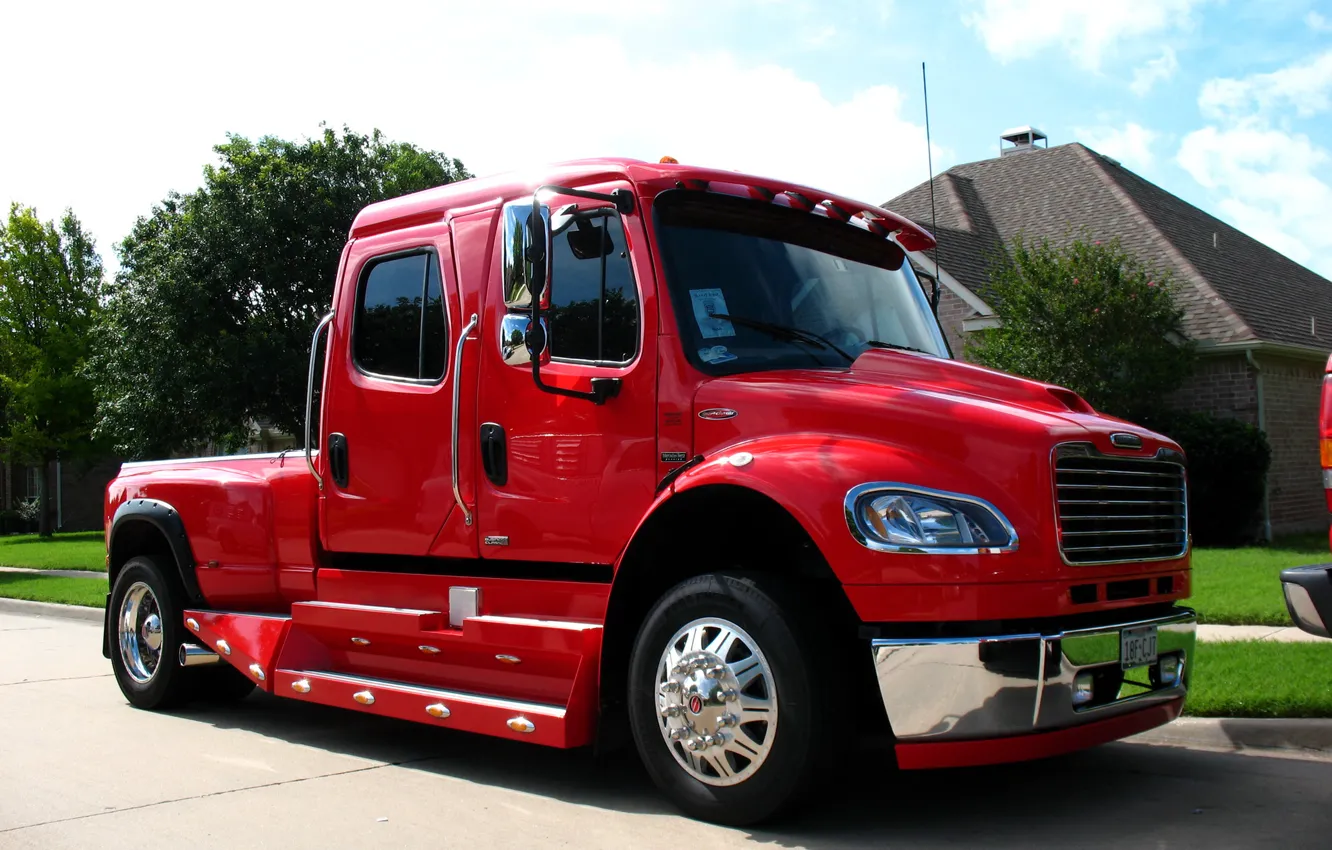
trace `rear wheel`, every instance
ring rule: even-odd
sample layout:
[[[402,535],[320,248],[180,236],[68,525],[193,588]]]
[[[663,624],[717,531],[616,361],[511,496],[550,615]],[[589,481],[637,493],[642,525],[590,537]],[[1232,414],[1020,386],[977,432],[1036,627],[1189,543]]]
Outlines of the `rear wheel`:
[[[719,573],[690,578],[666,593],[652,609],[638,635],[631,660],[628,695],[631,724],[640,755],[656,784],[684,811],[694,817],[734,825],[754,824],[781,809],[816,774],[821,726],[827,723],[826,698],[815,689],[811,677],[812,641],[801,639],[790,615],[796,598],[785,585],[767,576]]]

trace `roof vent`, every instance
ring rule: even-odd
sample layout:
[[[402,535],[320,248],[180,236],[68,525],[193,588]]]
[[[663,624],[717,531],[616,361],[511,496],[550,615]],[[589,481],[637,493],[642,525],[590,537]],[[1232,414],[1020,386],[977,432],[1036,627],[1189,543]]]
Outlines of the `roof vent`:
[[[1035,149],[1048,147],[1048,136],[1038,129],[1030,126],[1022,126],[1005,131],[1001,135],[1000,155],[1005,156]],[[1039,146],[1037,142],[1045,142]]]

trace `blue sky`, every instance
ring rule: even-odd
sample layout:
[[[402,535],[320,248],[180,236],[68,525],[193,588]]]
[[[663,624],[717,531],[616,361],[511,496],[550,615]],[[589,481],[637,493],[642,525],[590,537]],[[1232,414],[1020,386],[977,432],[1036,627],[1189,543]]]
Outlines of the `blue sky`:
[[[928,62],[935,169],[996,155],[998,133],[1009,127],[1031,123],[1049,133],[1051,145],[1079,140],[1326,275],[1332,268],[1332,0],[1009,0],[811,2],[772,0],[639,0],[317,3],[240,0],[223,5],[127,0],[121,4],[29,3],[0,13],[0,53],[30,78],[9,91],[0,141],[0,199],[33,203],[46,218],[72,206],[97,237],[105,255],[169,189],[190,190],[226,132],[308,136],[324,121],[441,149],[480,174],[588,155],[675,156],[682,161],[786,177],[879,203],[927,177],[919,63]]]

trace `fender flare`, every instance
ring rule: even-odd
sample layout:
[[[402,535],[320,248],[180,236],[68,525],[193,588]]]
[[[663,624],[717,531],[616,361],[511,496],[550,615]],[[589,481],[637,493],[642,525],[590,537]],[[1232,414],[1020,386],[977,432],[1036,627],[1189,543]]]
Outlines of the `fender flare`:
[[[114,551],[116,535],[128,523],[134,521],[146,521],[155,527],[167,541],[176,564],[187,599],[190,603],[198,605],[205,602],[196,578],[196,563],[189,542],[184,523],[178,511],[170,504],[160,500],[145,498],[134,498],[122,503],[114,513],[108,538],[108,553]]]

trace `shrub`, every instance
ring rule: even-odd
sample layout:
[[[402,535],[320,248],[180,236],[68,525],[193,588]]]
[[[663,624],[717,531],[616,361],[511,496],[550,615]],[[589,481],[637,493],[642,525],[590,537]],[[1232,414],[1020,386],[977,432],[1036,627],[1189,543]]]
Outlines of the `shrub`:
[[[35,498],[25,499],[16,500],[15,505],[15,512],[20,520],[26,523],[37,523],[40,519],[40,507],[39,500]]]
[[[1114,241],[1100,242],[1083,237],[1058,246],[1045,241],[1030,244],[1019,237],[991,262],[989,296],[1003,324],[974,336],[968,347],[969,359],[990,367],[1066,387],[1085,397],[1096,409],[1133,421],[1161,407],[1164,397],[1182,384],[1194,367],[1193,345],[1185,340],[1181,326],[1183,311],[1172,299],[1173,286],[1168,274],[1145,265]]]
[[[1256,427],[1239,421],[1201,413],[1168,412],[1155,414],[1143,420],[1142,424],[1170,437],[1182,446],[1188,460],[1190,526],[1195,546],[1237,545],[1254,541],[1259,536],[1266,475],[1270,464],[1271,450],[1265,434]]]

